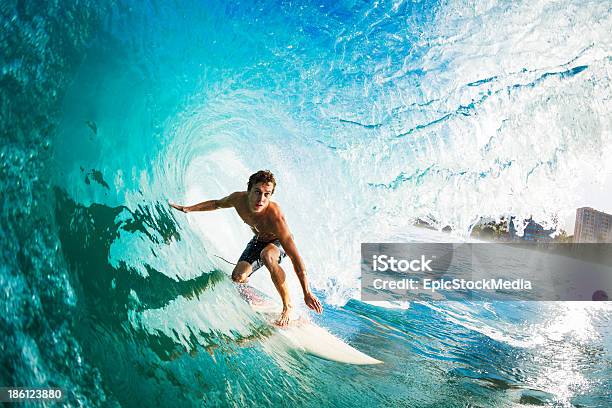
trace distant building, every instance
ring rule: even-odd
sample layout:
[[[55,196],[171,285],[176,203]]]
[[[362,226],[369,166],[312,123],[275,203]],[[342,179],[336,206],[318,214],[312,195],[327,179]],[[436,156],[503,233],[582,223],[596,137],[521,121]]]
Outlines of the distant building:
[[[515,217],[513,216],[510,217],[510,218],[508,230],[509,239],[511,240],[515,240],[518,239],[517,232],[517,231],[514,225],[514,221]]]
[[[554,229],[544,229],[543,226],[536,222],[531,218],[522,221],[524,226],[522,237],[518,233],[517,229],[515,226],[515,218],[513,215],[510,219],[508,227],[508,239],[511,241],[519,240],[537,242],[544,242],[553,241],[551,234],[557,231]]]
[[[544,229],[541,225],[537,223],[531,218],[525,221],[528,223],[525,226],[522,239],[526,241],[545,242],[552,241],[551,234],[555,232],[555,229]]]
[[[589,207],[577,208],[574,235],[574,242],[583,243],[608,242],[612,242],[612,215],[595,210]]]

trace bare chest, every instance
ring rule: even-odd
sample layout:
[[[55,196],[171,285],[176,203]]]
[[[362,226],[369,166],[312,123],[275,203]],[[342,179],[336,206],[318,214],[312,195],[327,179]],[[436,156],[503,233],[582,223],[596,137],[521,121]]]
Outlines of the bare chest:
[[[262,216],[257,217],[252,215],[248,210],[240,208],[235,208],[238,214],[244,223],[248,225],[256,236],[261,239],[274,239],[275,235],[272,224],[266,217]]]

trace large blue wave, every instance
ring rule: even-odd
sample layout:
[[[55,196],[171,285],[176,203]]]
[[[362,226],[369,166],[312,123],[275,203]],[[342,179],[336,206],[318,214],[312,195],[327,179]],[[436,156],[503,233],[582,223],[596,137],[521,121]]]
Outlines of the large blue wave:
[[[495,405],[513,401],[568,404],[573,400],[591,406],[605,400],[605,360],[591,359],[587,368],[554,365],[568,374],[560,385],[536,356],[546,350],[578,360],[599,346],[609,321],[609,309],[545,308],[548,321],[529,322],[530,311],[509,308],[507,320],[491,311],[491,306],[432,308],[416,304],[411,311],[379,309],[359,302],[359,243],[371,241],[446,240],[450,237],[412,229],[415,219],[428,219],[440,229],[449,225],[461,240],[480,217],[532,216],[549,225],[581,205],[585,196],[601,195],[598,185],[610,183],[610,86],[612,13],[607,2],[361,2],[198,2],[126,1],[61,3],[2,1],[1,148],[2,223],[1,310],[3,385],[47,384],[69,389],[69,405],[157,403],[161,397],[164,405],[324,404],[349,405],[360,403],[423,405],[452,400]],[[371,353],[381,352],[387,361],[404,356],[380,372],[333,366],[287,351],[283,345],[265,343],[270,331],[240,300],[226,274],[230,267],[213,254],[235,260],[249,238],[249,229],[230,212],[186,215],[170,212],[167,199],[189,204],[245,188],[248,175],[263,167],[274,171],[279,182],[275,196],[284,210],[314,286],[329,310],[324,324]],[[560,316],[568,322],[589,321],[588,338],[549,327]],[[253,284],[272,294],[274,288],[264,272],[253,276]],[[555,343],[560,337],[587,351],[577,354]],[[526,362],[506,369],[517,352]],[[421,323],[418,327],[405,322],[408,315]],[[436,397],[428,387],[443,383]],[[392,383],[405,387],[391,392]]]

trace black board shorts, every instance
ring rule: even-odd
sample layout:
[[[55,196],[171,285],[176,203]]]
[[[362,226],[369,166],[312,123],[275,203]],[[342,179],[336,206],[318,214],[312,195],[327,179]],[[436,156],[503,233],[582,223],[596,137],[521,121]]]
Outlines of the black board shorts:
[[[264,266],[263,260],[261,258],[261,252],[267,245],[271,243],[278,247],[280,251],[280,255],[278,260],[279,264],[283,258],[286,257],[286,254],[282,248],[279,240],[277,239],[270,241],[259,241],[255,235],[249,242],[240,257],[238,262],[244,261],[249,263],[252,267],[252,273]]]

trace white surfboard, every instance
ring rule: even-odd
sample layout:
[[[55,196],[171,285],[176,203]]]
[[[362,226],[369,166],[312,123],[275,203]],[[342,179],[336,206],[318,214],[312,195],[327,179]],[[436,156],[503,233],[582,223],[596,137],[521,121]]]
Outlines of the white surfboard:
[[[263,315],[279,335],[283,337],[295,348],[311,355],[327,360],[349,364],[364,365],[378,364],[382,362],[352,347],[333,335],[323,328],[303,318],[290,321],[289,325],[285,327],[279,327],[273,323],[278,319],[281,307],[266,296],[252,287],[245,285],[240,291],[241,295],[249,304],[254,311]]]

